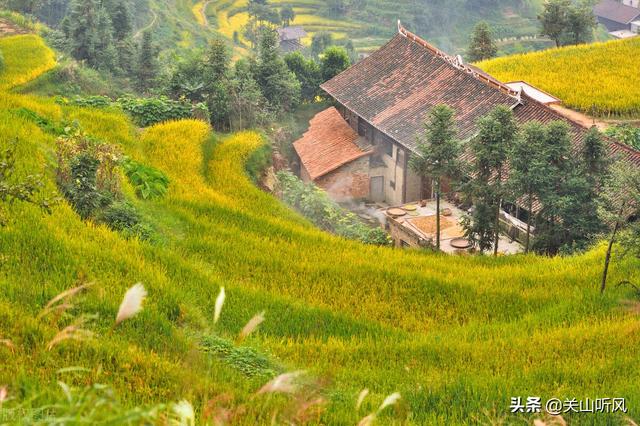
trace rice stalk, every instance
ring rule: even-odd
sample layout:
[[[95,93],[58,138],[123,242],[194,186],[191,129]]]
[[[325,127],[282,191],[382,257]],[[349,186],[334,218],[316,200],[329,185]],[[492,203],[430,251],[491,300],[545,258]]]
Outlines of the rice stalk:
[[[67,302],[58,304],[58,303],[72,298],[79,293],[87,288],[93,284],[91,283],[86,283],[64,291],[53,298],[46,304],[42,311],[38,314],[37,319],[44,317],[53,312],[57,312],[61,314],[72,307],[73,305]]]

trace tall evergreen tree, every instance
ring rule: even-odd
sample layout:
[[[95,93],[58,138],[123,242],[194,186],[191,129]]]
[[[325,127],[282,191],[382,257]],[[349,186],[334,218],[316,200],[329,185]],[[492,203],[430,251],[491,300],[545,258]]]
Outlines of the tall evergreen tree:
[[[440,250],[440,217],[441,189],[443,179],[448,178],[455,181],[459,175],[460,166],[458,158],[461,152],[462,146],[458,138],[453,109],[446,105],[441,104],[434,107],[429,113],[424,124],[424,132],[418,136],[417,153],[410,158],[410,166],[419,176],[432,180],[436,198],[436,248]]]
[[[91,61],[95,58],[97,38],[97,11],[98,9],[96,0],[72,0],[69,7],[69,12],[65,20],[67,35],[69,39],[69,47],[74,58],[81,61]]]
[[[606,178],[610,162],[607,144],[598,130],[594,125],[589,131],[584,138],[581,150],[581,155],[584,166],[584,173],[588,178],[594,187],[600,187]]]
[[[257,84],[253,78],[249,65],[246,60],[238,60],[235,65],[235,71],[230,86],[231,129],[236,130],[240,130],[254,127],[260,124],[263,118],[264,106],[266,102],[263,97]]]
[[[474,241],[481,252],[493,247],[494,255],[497,255],[499,240],[499,224],[501,205],[506,193],[504,182],[506,162],[510,151],[516,140],[518,129],[512,110],[504,106],[498,106],[478,121],[478,135],[471,141],[471,150],[474,156],[473,177],[467,185],[475,206],[471,219],[464,222],[467,237]]]
[[[96,16],[97,20],[95,34],[94,55],[89,60],[90,65],[96,68],[112,72],[117,70],[117,52],[114,44],[112,23],[109,15],[104,7],[100,7],[97,12]]]
[[[137,80],[136,81],[138,89],[142,92],[147,92],[154,87],[158,73],[158,69],[157,50],[153,43],[153,37],[151,31],[145,31],[143,34],[142,41],[139,49],[136,73]]]
[[[118,0],[113,4],[111,12],[111,18],[113,26],[113,36],[116,41],[122,41],[130,37],[131,37],[133,29],[133,18],[129,8],[124,0]]]
[[[203,77],[205,98],[211,115],[211,122],[217,128],[222,129],[226,129],[230,126],[229,119],[230,100],[229,97],[229,73],[230,55],[226,45],[222,40],[216,39],[211,42],[205,55],[203,64],[204,78]]]
[[[474,28],[471,38],[471,40],[467,55],[468,55],[469,61],[474,62],[485,60],[495,57],[497,53],[497,47],[492,37],[490,26],[485,22],[479,22]]]
[[[261,34],[258,49],[257,60],[256,60],[253,73],[264,97],[275,111],[288,111],[300,102],[300,83],[289,69],[283,59],[280,55],[278,47],[278,43],[275,31],[265,28]]]
[[[549,186],[547,179],[549,178],[547,156],[545,152],[545,128],[540,122],[529,122],[522,128],[520,136],[516,139],[509,156],[510,168],[508,184],[511,196],[516,203],[521,200],[525,203],[527,214],[525,243],[525,253],[529,252],[530,246],[531,227],[534,217],[534,201],[540,198],[540,193]]]

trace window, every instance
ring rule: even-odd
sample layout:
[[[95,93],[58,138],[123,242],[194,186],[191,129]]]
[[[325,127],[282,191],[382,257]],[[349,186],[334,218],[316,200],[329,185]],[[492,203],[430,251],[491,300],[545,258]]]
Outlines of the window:
[[[390,179],[389,183],[391,188],[395,190],[396,188],[395,181],[391,181]]]
[[[393,143],[390,142],[386,140],[383,143],[385,154],[386,154],[391,157],[393,157]]]
[[[409,248],[411,247],[410,244],[403,240],[400,240],[400,244],[402,248]]]
[[[359,118],[358,123],[358,134],[363,137],[364,137],[369,140],[371,140],[372,136],[372,126],[370,125],[365,121]]]

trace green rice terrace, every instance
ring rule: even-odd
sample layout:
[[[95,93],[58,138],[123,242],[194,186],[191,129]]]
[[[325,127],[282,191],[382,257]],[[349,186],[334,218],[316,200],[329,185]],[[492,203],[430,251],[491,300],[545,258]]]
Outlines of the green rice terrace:
[[[139,130],[120,110],[60,105],[52,99],[14,92],[15,87],[43,75],[55,65],[52,53],[35,34],[0,38],[6,68],[0,75],[0,142],[2,151],[15,146],[15,179],[40,174],[44,182],[43,195],[62,198],[56,182],[60,141],[53,130],[76,120],[88,139],[108,142],[131,160],[165,176],[169,183],[165,197],[141,198],[132,180],[121,175],[119,191],[145,221],[151,238],[126,237],[102,224],[82,219],[66,200],[52,204],[51,214],[24,202],[2,203],[8,221],[0,231],[0,424],[38,424],[38,416],[59,416],[61,424],[171,424],[177,414],[188,419],[193,406],[197,424],[359,424],[417,424],[440,425],[477,424],[532,424],[541,414],[509,414],[511,397],[572,398],[625,397],[629,412],[612,415],[567,413],[563,416],[569,424],[627,425],[627,418],[640,420],[640,321],[621,301],[635,298],[632,288],[613,286],[602,296],[598,287],[605,247],[599,247],[582,255],[550,258],[527,255],[500,257],[451,256],[362,245],[324,233],[269,194],[256,188],[246,174],[244,163],[264,142],[258,132],[220,134],[199,120],[172,121]],[[208,2],[207,16],[218,16],[220,31],[229,33],[242,19],[235,2]],[[314,31],[326,28],[355,32],[358,24],[318,20],[309,12],[315,2],[298,2],[299,19]],[[149,292],[138,315],[123,320],[121,301],[137,282]],[[637,258],[612,262],[611,283],[640,278]]]

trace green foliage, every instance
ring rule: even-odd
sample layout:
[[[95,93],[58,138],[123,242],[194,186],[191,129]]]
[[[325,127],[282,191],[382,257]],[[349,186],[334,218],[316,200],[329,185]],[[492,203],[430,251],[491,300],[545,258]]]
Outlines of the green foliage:
[[[318,58],[322,52],[331,46],[334,45],[333,36],[330,32],[326,32],[322,31],[317,33],[312,36],[311,48],[311,52],[314,58]]]
[[[139,98],[127,97],[119,98],[116,102],[123,110],[129,114],[137,125],[144,127],[165,121],[187,118],[191,117],[193,108],[190,102],[184,101],[175,101],[163,96],[155,98]]]
[[[301,97],[304,102],[310,103],[314,102],[319,93],[319,86],[322,82],[322,75],[319,65],[312,59],[307,59],[299,52],[292,52],[285,55],[284,59],[290,71],[294,73],[301,86]]]
[[[138,89],[142,92],[147,92],[155,85],[158,73],[159,65],[157,59],[157,50],[153,43],[152,33],[149,31],[144,31],[139,50],[138,59],[136,69],[136,82]]]
[[[471,41],[468,49],[467,56],[469,61],[475,62],[492,58],[496,56],[497,52],[497,47],[492,37],[491,29],[487,23],[481,20],[474,28],[471,37]]]
[[[82,219],[87,219],[92,216],[97,209],[103,204],[104,198],[97,188],[97,172],[100,162],[86,153],[83,153],[76,157],[71,165],[71,170],[70,181],[64,188],[65,195]]]
[[[230,125],[230,98],[228,89],[230,84],[230,72],[229,68],[231,58],[227,46],[222,40],[217,39],[210,42],[208,49],[203,59],[203,70],[204,74],[203,79],[205,100],[211,115],[211,122],[216,129],[225,130],[229,129]]]
[[[436,196],[436,248],[440,249],[440,204],[442,179],[449,178],[455,181],[460,176],[460,164],[459,159],[462,149],[461,143],[457,136],[457,130],[454,117],[454,110],[446,105],[436,105],[429,113],[424,125],[424,133],[418,136],[417,154],[411,156],[409,165],[420,177],[433,179]]]
[[[348,239],[357,240],[366,244],[383,245],[390,245],[390,237],[380,228],[367,226],[354,214],[338,206],[324,191],[313,184],[306,184],[290,172],[282,171],[277,174],[279,191],[284,202],[298,211],[316,225],[322,229]]]
[[[499,214],[502,202],[506,194],[503,178],[506,173],[505,169],[508,156],[515,142],[517,136],[518,128],[512,110],[504,106],[499,106],[478,120],[478,134],[471,142],[470,148],[474,158],[471,173],[471,178],[465,185],[465,191],[474,204],[474,208],[470,218],[466,218],[463,225],[465,229],[465,234],[482,253],[492,247],[497,255],[500,228],[499,223]]]
[[[245,168],[249,176],[254,183],[258,184],[265,171],[272,163],[272,149],[270,144],[265,144],[254,151],[247,159],[245,164]]]
[[[558,46],[585,43],[593,40],[593,31],[597,24],[595,17],[592,10],[592,3],[588,0],[582,0],[574,3],[572,0],[551,0],[544,3],[544,7],[543,11],[538,18],[541,24],[541,34],[550,37]]]
[[[153,233],[151,227],[144,222],[140,215],[132,205],[125,201],[116,201],[111,203],[99,212],[96,216],[96,220],[100,223],[104,223],[111,229],[120,232],[126,238],[130,238],[135,237],[141,240],[151,240]]]
[[[350,60],[347,52],[344,47],[335,46],[331,46],[324,51],[321,56],[321,73],[323,81],[327,81],[347,69],[350,65]]]
[[[276,375],[280,369],[276,366],[264,355],[252,348],[248,347],[236,346],[231,342],[221,337],[214,335],[202,337],[202,345],[205,351],[213,356],[221,359],[226,363],[246,376],[251,377],[261,377],[269,379]]]
[[[300,97],[300,83],[289,69],[280,54],[275,31],[264,29],[260,36],[257,57],[253,71],[254,77],[264,97],[270,105],[276,111],[290,111],[299,103]]]
[[[144,165],[128,158],[126,158],[122,163],[123,170],[136,191],[137,196],[145,200],[159,198],[163,197],[167,192],[169,184],[169,179],[164,173],[152,167]]]
[[[24,118],[35,123],[44,131],[52,134],[58,136],[64,133],[64,129],[59,125],[53,121],[45,117],[44,117],[29,109],[24,107],[21,107],[14,110],[16,115],[20,117]]]
[[[295,18],[296,15],[294,10],[292,6],[288,4],[283,6],[280,10],[280,16],[281,22],[283,26],[288,27]]]
[[[606,135],[619,141],[636,149],[640,150],[640,128],[629,124],[621,124],[608,127],[605,131]]]

